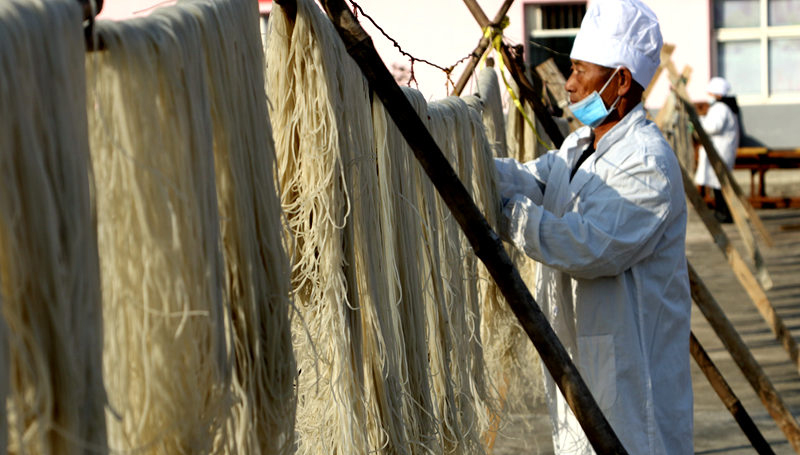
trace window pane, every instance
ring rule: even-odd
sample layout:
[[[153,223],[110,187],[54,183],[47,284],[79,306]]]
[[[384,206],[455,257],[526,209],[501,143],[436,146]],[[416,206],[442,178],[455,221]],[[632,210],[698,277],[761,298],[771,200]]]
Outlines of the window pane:
[[[759,0],[714,0],[714,23],[716,28],[731,27],[756,27],[760,25],[760,17]]]
[[[773,26],[790,25],[800,25],[800,0],[769,0],[768,6],[769,14],[769,25]]]
[[[751,41],[736,41],[719,43],[718,51],[719,69],[719,75],[727,79],[731,83],[733,94],[760,94],[761,75],[760,62],[760,45],[758,40]]]
[[[797,69],[800,68],[800,38],[783,38],[769,40],[769,64],[770,94],[780,93],[800,92],[800,74]]]
[[[567,4],[565,5],[557,4],[555,5],[541,5],[542,21],[542,29],[560,29],[579,28],[582,20],[586,12],[586,4]]]

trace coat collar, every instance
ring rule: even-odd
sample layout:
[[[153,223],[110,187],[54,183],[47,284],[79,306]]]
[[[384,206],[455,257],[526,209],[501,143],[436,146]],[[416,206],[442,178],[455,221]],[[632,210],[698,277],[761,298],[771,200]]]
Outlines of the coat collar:
[[[603,136],[598,143],[597,151],[594,155],[598,157],[605,153],[611,146],[627,135],[632,128],[646,120],[646,114],[641,101],[616,125]]]
[[[646,120],[646,115],[642,103],[640,103],[618,123],[601,138],[597,146],[597,150],[581,165],[586,169],[593,169],[597,160],[603,155],[615,144],[624,138],[632,128]],[[565,140],[564,144],[567,148],[567,161],[571,170],[578,158],[591,144],[594,139],[594,134],[590,128],[584,127],[577,130]],[[592,175],[588,172],[582,172],[578,171],[569,184],[569,195],[567,204],[576,198],[582,188],[589,180]]]

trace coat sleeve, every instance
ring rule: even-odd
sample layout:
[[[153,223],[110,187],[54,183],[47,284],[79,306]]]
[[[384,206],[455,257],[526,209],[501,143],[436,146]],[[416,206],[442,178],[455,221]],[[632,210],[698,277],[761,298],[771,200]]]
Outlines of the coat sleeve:
[[[710,135],[714,135],[722,133],[726,126],[726,113],[727,106],[719,102],[712,105],[706,116],[701,117],[701,123],[706,133]]]
[[[561,270],[577,278],[593,278],[618,275],[653,252],[666,226],[665,222],[672,209],[670,182],[665,171],[656,166],[652,157],[647,165],[626,169],[620,169],[613,178],[599,184],[595,183],[589,193],[581,196],[578,211],[569,211],[561,218],[544,209],[533,200],[522,195],[513,196],[504,208],[505,230],[504,237],[509,238],[530,257],[547,265]]]
[[[516,160],[509,158],[495,158],[495,165],[497,172],[498,193],[504,202],[519,194],[523,195],[537,204],[541,204],[547,179],[549,175],[552,158],[552,153],[548,153],[535,160],[523,164]]]

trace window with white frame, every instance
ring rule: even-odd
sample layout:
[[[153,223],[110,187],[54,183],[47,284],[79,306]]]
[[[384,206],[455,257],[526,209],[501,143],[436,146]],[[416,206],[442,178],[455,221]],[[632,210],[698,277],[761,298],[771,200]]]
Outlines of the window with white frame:
[[[525,20],[528,43],[528,62],[534,67],[552,57],[561,71],[568,77],[570,72],[570,65],[569,54],[583,18],[586,12],[586,1],[566,2],[545,2],[529,3],[525,5]]]
[[[716,68],[719,75],[728,79],[739,100],[745,104],[793,102],[800,102],[800,0],[713,0],[713,23],[716,42]]]

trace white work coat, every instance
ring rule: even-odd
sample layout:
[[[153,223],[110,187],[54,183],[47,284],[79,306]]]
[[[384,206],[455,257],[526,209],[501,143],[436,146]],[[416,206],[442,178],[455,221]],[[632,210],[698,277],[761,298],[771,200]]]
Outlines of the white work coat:
[[[565,140],[562,147],[524,165],[512,159],[496,159],[500,193],[504,201],[502,235],[539,263],[534,295],[579,370],[607,419],[630,454],[693,454],[693,404],[689,364],[690,300],[685,251],[686,205],[678,161],[654,123],[647,121],[641,103],[599,141],[597,150],[584,161],[570,183],[570,171],[583,151],[593,142],[593,133],[587,126],[576,131]],[[591,446],[548,373],[546,376],[546,391],[553,427],[556,454],[592,454]]]
[[[735,163],[736,154],[739,143],[739,123],[737,117],[725,103],[716,100],[710,107],[706,115],[701,118],[701,123],[705,131],[709,136],[718,154],[728,169],[732,169]],[[720,183],[708,159],[705,149],[701,146],[698,152],[698,162],[694,180],[697,185],[720,189]]]

